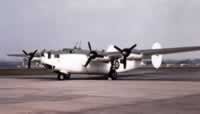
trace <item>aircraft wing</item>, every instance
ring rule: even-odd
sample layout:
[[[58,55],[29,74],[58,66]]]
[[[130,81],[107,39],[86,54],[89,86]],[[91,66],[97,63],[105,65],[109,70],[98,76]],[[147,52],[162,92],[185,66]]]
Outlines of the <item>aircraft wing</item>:
[[[22,57],[27,57],[27,55],[23,54],[9,54],[6,56],[13,57],[21,57],[24,58]],[[40,54],[36,54],[36,55],[33,56],[35,57],[40,57]]]
[[[9,54],[6,56],[17,57],[26,57],[26,55],[22,54]]]
[[[137,50],[136,49],[131,51],[131,53],[136,55],[132,56],[129,56],[127,59],[131,60],[141,58],[147,58],[151,57],[151,55],[167,54],[171,54],[185,52],[196,51],[200,51],[200,46],[193,46],[191,47],[180,47],[170,48],[154,49]],[[102,58],[103,59],[99,59],[96,61],[109,61],[109,59],[108,58],[117,58],[122,58],[122,57],[121,53],[117,52],[105,52],[101,54],[106,57],[109,57],[107,58],[106,59]]]
[[[145,56],[152,55],[165,54],[169,54],[178,53],[185,52],[196,51],[200,50],[200,46],[195,46],[191,47],[183,47],[169,48],[155,49],[140,50],[138,50],[136,51],[144,55]]]

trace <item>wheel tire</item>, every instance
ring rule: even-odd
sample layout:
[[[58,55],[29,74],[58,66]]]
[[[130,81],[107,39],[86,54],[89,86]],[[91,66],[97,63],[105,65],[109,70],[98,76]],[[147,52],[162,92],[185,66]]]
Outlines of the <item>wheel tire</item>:
[[[59,73],[57,77],[58,80],[65,80],[65,75]]]
[[[114,71],[110,73],[108,77],[108,80],[117,80],[118,76],[116,71]]]
[[[111,76],[112,80],[117,80],[118,77],[117,72],[113,72],[115,73],[112,73],[112,78]]]

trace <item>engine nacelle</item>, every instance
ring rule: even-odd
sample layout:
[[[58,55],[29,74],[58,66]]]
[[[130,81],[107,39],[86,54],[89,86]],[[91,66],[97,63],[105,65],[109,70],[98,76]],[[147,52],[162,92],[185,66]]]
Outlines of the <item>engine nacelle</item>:
[[[154,68],[159,69],[160,68],[162,64],[163,56],[160,54],[156,55],[152,55],[151,58],[152,64]],[[157,42],[153,44],[152,49],[161,49],[162,47],[160,43]]]

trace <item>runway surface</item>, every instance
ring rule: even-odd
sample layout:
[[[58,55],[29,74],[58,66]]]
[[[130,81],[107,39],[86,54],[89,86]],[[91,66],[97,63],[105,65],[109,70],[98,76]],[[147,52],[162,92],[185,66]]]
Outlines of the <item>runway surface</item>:
[[[38,75],[32,76],[28,75],[22,76],[0,76],[0,112],[3,114],[65,114],[69,113],[76,114],[147,114],[200,114],[200,68],[185,68],[183,69],[162,69],[158,71],[150,69],[140,69],[124,74],[122,74],[120,79],[115,81],[105,80],[98,76],[72,75],[72,80],[61,81],[57,81],[55,75]]]

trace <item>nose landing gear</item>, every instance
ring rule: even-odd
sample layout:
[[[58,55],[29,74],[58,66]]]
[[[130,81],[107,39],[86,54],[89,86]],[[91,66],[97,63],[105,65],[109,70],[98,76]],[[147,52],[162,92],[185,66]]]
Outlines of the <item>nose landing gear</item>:
[[[115,70],[119,69],[120,65],[119,61],[117,60],[112,60],[111,62],[111,66],[110,71],[108,75],[108,80],[117,80],[118,76],[117,71]]]
[[[70,78],[70,74],[68,74],[58,73],[57,78],[59,80],[69,80]]]

